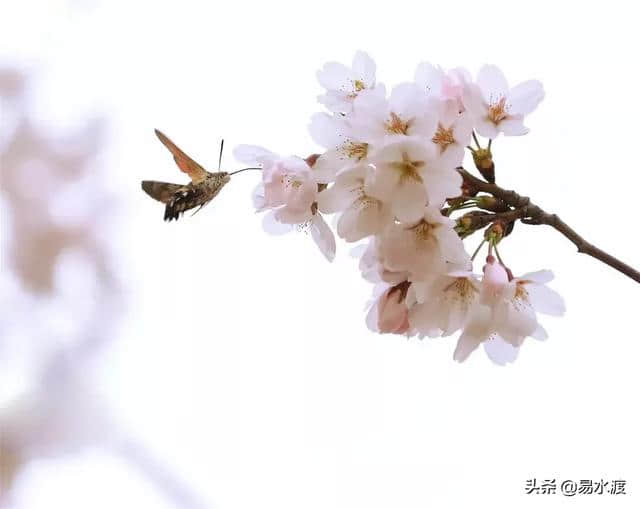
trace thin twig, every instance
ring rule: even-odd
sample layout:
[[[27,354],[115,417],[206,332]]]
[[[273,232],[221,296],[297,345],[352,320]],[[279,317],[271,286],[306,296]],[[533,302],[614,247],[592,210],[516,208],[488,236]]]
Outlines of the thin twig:
[[[488,183],[472,175],[463,168],[457,168],[467,186],[477,191],[486,192],[502,200],[515,210],[494,215],[495,219],[503,219],[510,220],[521,219],[524,224],[544,224],[550,226],[568,238],[577,248],[578,252],[586,254],[606,264],[634,280],[640,283],[640,272],[587,241],[583,238],[555,214],[550,214],[531,202],[529,198],[521,195],[511,190],[506,190],[495,184]]]

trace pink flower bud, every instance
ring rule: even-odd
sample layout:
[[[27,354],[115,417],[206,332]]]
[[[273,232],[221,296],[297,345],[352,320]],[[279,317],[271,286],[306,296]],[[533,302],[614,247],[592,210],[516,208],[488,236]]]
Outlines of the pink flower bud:
[[[487,262],[483,269],[484,275],[482,282],[482,293],[484,297],[484,300],[495,298],[509,281],[508,274],[503,266],[491,255],[489,255],[486,260]]]
[[[379,299],[378,304],[378,322],[377,324],[379,333],[387,333],[404,334],[409,328],[408,313],[408,309],[405,302],[406,289],[396,286],[388,289]]]

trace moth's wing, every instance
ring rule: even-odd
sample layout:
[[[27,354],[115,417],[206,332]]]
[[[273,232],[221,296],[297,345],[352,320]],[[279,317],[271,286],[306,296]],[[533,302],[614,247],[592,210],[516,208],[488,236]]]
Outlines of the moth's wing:
[[[156,181],[147,181],[141,181],[141,187],[148,195],[156,200],[166,204],[171,200],[175,192],[184,187],[183,185]]]
[[[181,189],[173,195],[166,205],[164,217],[165,221],[177,220],[183,212],[199,206],[203,206],[212,199],[212,195],[206,191],[202,185],[197,186],[191,185],[181,187]]]
[[[180,170],[189,175],[189,176],[194,184],[200,183],[207,178],[207,174],[206,170],[187,155],[171,141],[168,137],[158,130],[156,128],[155,133],[159,139],[172,154],[176,163]]]

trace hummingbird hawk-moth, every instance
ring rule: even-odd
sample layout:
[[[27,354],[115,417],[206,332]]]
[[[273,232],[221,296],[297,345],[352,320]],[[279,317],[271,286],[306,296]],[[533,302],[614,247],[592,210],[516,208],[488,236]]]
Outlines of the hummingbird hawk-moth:
[[[247,168],[230,173],[222,171],[214,172],[209,172],[188,156],[165,135],[156,128],[155,133],[160,140],[171,153],[179,169],[190,177],[191,181],[185,185],[148,180],[140,182],[142,189],[152,198],[165,204],[164,221],[177,220],[181,214],[188,210],[199,207],[196,212],[209,203],[230,180],[232,174],[249,169],[261,169],[259,168]],[[220,152],[219,167],[221,161],[223,144],[222,142]]]

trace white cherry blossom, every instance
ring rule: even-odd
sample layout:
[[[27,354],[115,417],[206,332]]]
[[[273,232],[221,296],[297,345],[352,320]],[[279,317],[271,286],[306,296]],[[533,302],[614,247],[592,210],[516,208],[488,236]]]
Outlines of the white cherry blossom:
[[[256,209],[264,212],[264,229],[275,234],[298,229],[308,231],[328,259],[335,257],[335,239],[322,214],[336,214],[334,225],[339,236],[348,242],[365,241],[357,247],[362,278],[376,286],[368,307],[367,324],[373,331],[423,337],[442,337],[460,333],[453,358],[461,363],[481,345],[492,362],[503,365],[514,361],[526,337],[546,338],[537,314],[561,315],[565,310],[561,297],[547,286],[553,275],[548,271],[533,272],[517,278],[491,255],[499,239],[494,235],[485,237],[491,247],[480,277],[473,273],[473,262],[455,228],[456,222],[447,215],[477,207],[470,214],[491,214],[485,200],[496,198],[492,193],[475,201],[462,192],[462,177],[457,168],[464,165],[465,151],[474,132],[491,139],[499,135],[523,135],[529,130],[524,126],[525,116],[534,111],[545,95],[541,83],[532,79],[510,88],[502,72],[492,64],[480,68],[475,81],[464,67],[447,69],[425,62],[418,65],[413,81],[397,84],[387,97],[385,87],[376,82],[376,65],[366,53],[357,52],[351,66],[329,61],[316,75],[326,92],[317,99],[330,111],[313,114],[309,126],[310,136],[325,152],[307,157],[282,157],[260,147],[243,146],[236,149],[236,158],[252,166],[262,165],[262,181],[253,195]],[[486,217],[477,221],[489,228],[501,217]],[[517,208],[505,203],[504,211]]]
[[[430,101],[427,96],[413,83],[404,83],[394,87],[388,99],[374,93],[363,93],[354,102],[353,111],[350,120],[354,135],[359,139],[368,143],[379,146],[390,138],[401,136],[418,136],[429,140],[435,132],[437,124],[435,101]]]
[[[391,271],[406,271],[410,273],[412,280],[427,281],[446,272],[449,264],[464,265],[468,263],[469,258],[462,241],[454,230],[454,221],[440,213],[439,209],[432,207],[424,207],[422,218],[413,223],[394,223],[381,234],[381,240],[380,249],[385,266]]]
[[[327,149],[316,161],[313,168],[317,181],[325,183],[332,182],[339,171],[344,168],[355,164],[366,159],[369,151],[368,143],[359,140],[354,134],[348,120],[343,115],[330,115],[326,113],[316,113],[312,118],[309,127],[309,131],[315,142]]]
[[[454,168],[462,164],[466,147],[469,143],[473,127],[472,117],[467,113],[461,113],[456,102],[450,101],[443,101],[437,106],[438,118],[437,126],[431,141],[435,146],[440,165],[445,168]]]
[[[498,67],[491,65],[485,65],[480,70],[475,84],[469,84],[465,90],[464,104],[474,117],[474,127],[480,135],[490,138],[495,138],[501,132],[507,135],[522,135],[528,132],[523,122],[526,115],[534,111],[544,97],[544,91],[541,83],[536,80],[529,80],[510,88],[504,75]]]
[[[498,338],[517,348],[521,346],[527,336],[545,340],[547,334],[537,321],[537,313],[559,316],[563,314],[565,310],[563,299],[545,284],[553,279],[551,271],[540,271],[526,274],[522,277],[509,280],[507,271],[490,255],[485,266],[479,305],[459,339],[454,356],[456,360],[463,361],[480,344],[492,338]]]
[[[332,262],[336,250],[335,239],[332,232],[317,209],[318,183],[312,169],[306,161],[298,157],[281,157],[261,147],[242,145],[234,149],[234,156],[242,162],[253,165],[258,164],[262,165],[262,183],[254,190],[253,201],[258,212],[269,211],[262,222],[266,232],[277,234],[292,230],[294,226],[298,229],[308,231],[326,258]]]
[[[357,51],[353,59],[352,66],[348,67],[338,62],[330,62],[325,64],[322,69],[317,72],[317,78],[320,84],[326,89],[326,93],[318,97],[318,101],[326,106],[328,110],[337,113],[347,113],[351,111],[353,102],[363,91],[373,91],[374,95],[384,97],[385,93],[384,85],[376,83],[376,67],[374,62],[365,52]]]
[[[349,242],[353,242],[382,231],[392,220],[390,209],[387,204],[367,194],[365,190],[365,182],[368,176],[373,170],[371,166],[361,163],[340,173],[333,185],[319,194],[318,199],[319,210],[324,213],[342,212],[337,224],[338,235]]]
[[[382,282],[390,284],[396,284],[409,279],[410,275],[408,271],[395,271],[391,270],[385,265],[382,253],[380,236],[372,236],[370,240],[361,256],[359,264],[359,268],[364,279],[370,282],[377,284]]]
[[[386,146],[371,155],[371,161],[376,169],[371,179],[367,182],[366,189],[367,194],[390,204],[392,212],[397,219],[404,222],[418,221],[422,216],[425,205],[440,206],[446,198],[459,195],[462,179],[454,168],[446,168],[439,164],[433,144],[411,137],[405,137]]]
[[[443,101],[449,101],[458,106],[458,111],[464,111],[463,99],[465,86],[472,81],[471,75],[466,69],[459,67],[445,72],[441,67],[435,66],[427,62],[422,62],[416,69],[414,81],[422,91],[426,92],[428,96]]]
[[[461,329],[466,325],[479,299],[480,285],[475,275],[468,271],[454,271],[441,276],[429,283],[412,284],[412,289],[417,301],[410,311],[409,319],[411,326],[424,335],[433,336],[435,330],[437,335],[448,336]]]

